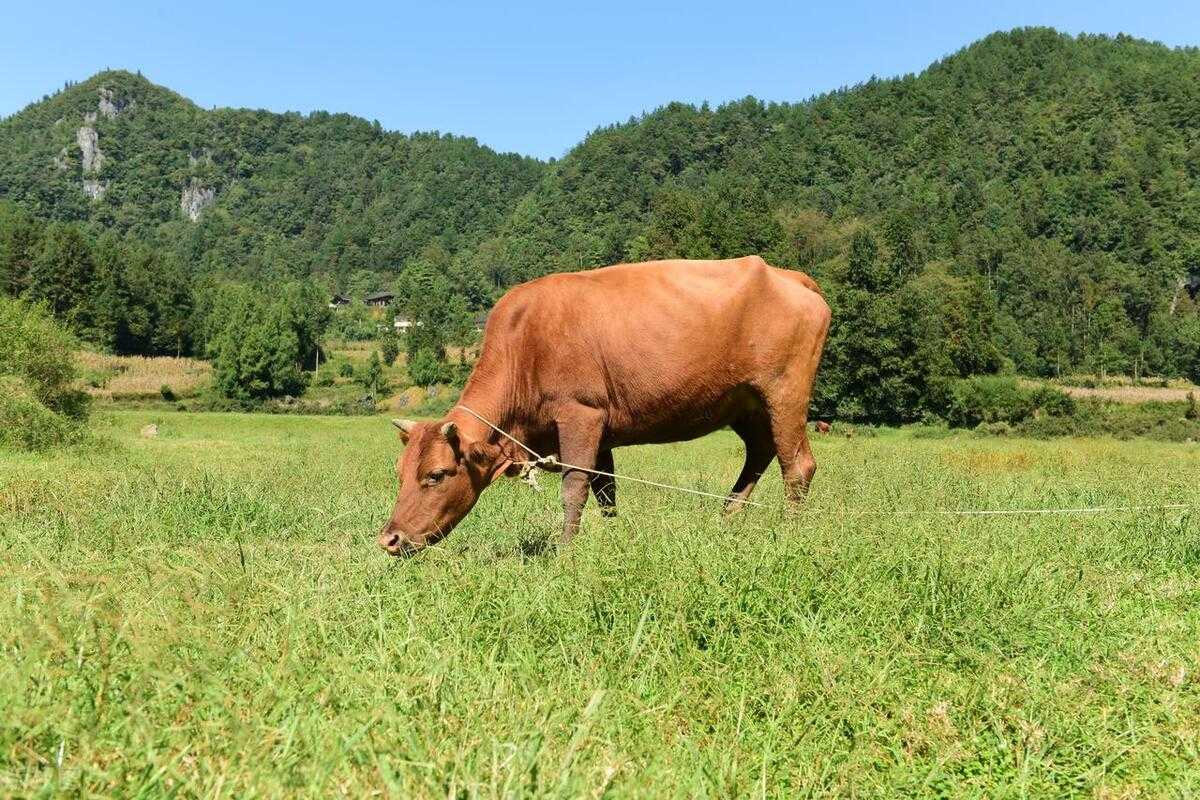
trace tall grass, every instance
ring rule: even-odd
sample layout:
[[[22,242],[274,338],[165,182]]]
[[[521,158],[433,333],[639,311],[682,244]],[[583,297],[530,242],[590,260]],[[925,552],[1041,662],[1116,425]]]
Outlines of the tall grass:
[[[1139,381],[1124,375],[1111,375],[1103,377],[1092,375],[1069,375],[1048,382],[1076,398],[1092,398],[1127,404],[1135,404],[1147,402],[1185,402],[1188,393],[1200,388],[1183,378],[1144,378]],[[1038,381],[1029,380],[1022,382],[1037,386]]]
[[[793,518],[765,508],[725,521],[708,502],[622,485],[620,518],[605,521],[590,507],[577,543],[561,554],[546,545],[559,523],[556,488],[538,494],[508,481],[494,487],[450,539],[410,561],[391,561],[375,550],[374,535],[395,496],[392,462],[399,448],[384,419],[118,413],[104,415],[115,448],[45,457],[0,457],[0,795],[79,795],[500,797],[1189,796],[1200,792],[1200,614],[1200,527],[1194,512],[1016,518],[858,517],[848,509],[995,508],[1198,502],[1196,445],[1088,440],[917,439],[896,432],[869,439],[820,438],[811,511]],[[740,443],[723,433],[694,443],[619,451],[618,471],[710,490],[727,489],[740,466]],[[782,491],[773,470],[755,497],[777,501]],[[148,420],[160,424],[155,440],[136,436]]]
[[[86,385],[85,389],[94,397],[109,400],[135,400],[160,398],[163,386],[169,387],[175,397],[188,397],[197,394],[211,382],[212,367],[208,362],[190,358],[127,356],[116,356],[81,350],[77,355]]]

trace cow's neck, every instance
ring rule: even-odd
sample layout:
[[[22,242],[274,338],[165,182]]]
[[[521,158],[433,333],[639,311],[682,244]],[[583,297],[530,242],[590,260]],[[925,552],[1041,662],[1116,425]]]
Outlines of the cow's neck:
[[[505,456],[515,461],[523,461],[530,458],[529,454],[505,437],[493,430],[489,423],[524,443],[529,444],[530,426],[522,411],[513,401],[517,393],[503,381],[486,373],[481,374],[478,367],[472,374],[465,387],[456,408],[451,411],[449,415],[466,435],[468,439],[490,441],[500,446]],[[464,407],[478,414],[483,420],[466,411]]]

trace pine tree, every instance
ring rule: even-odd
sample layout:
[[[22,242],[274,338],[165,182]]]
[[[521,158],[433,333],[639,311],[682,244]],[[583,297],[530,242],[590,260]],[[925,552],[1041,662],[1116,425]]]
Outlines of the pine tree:
[[[39,250],[33,262],[24,296],[39,302],[44,302],[53,314],[80,333],[92,332],[96,311],[93,301],[94,293],[95,267],[89,242],[77,227],[64,223],[53,223],[47,227]]]

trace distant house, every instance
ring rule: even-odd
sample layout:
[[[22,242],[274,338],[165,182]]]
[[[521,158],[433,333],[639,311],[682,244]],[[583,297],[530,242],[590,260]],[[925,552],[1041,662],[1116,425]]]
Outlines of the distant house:
[[[373,293],[369,294],[364,297],[364,302],[367,306],[374,307],[386,307],[391,304],[395,296],[394,292],[388,291],[378,291]]]
[[[397,333],[404,333],[413,326],[412,320],[405,316],[401,315],[397,315],[395,318],[393,323],[394,329]]]
[[[350,304],[350,298],[344,295],[336,294],[329,302],[329,308],[335,309],[344,307]]]

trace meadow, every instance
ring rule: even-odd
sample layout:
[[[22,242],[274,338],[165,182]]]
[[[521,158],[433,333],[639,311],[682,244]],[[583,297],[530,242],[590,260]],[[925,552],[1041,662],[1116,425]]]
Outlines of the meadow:
[[[974,517],[866,514],[861,511],[1200,504],[1198,444],[1094,439],[1027,440],[905,430],[815,440],[819,471],[806,513],[790,516],[766,507],[724,520],[710,501],[622,484],[618,519],[605,520],[589,505],[581,536],[564,552],[547,545],[559,525],[557,478],[543,478],[541,494],[513,481],[496,485],[448,540],[410,560],[390,560],[375,548],[375,534],[395,498],[392,464],[400,447],[385,417],[304,417],[103,409],[94,418],[95,444],[52,455],[0,454],[0,796],[358,797],[1188,797],[1200,793],[1200,525],[1195,509],[1070,516]],[[707,490],[725,491],[741,464],[741,445],[724,432],[692,443],[618,451],[618,471]],[[755,499],[778,502],[781,482],[773,467]],[[158,437],[138,435],[152,421]]]

